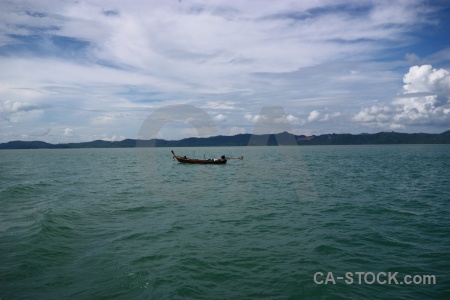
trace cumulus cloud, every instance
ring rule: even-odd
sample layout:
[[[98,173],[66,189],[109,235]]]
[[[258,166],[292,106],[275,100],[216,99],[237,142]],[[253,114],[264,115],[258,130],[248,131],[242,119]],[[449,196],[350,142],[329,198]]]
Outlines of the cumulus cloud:
[[[327,113],[322,117],[323,118],[319,120],[322,122],[326,122],[337,118],[341,116],[342,115],[341,112],[334,112],[332,113]]]
[[[289,115],[282,114],[281,116],[271,115],[263,115],[259,117],[265,118],[263,119],[269,122],[270,123],[277,124],[281,124],[290,125],[288,124],[297,125],[302,124],[305,122],[300,119],[292,114],[287,114]]]
[[[286,116],[286,118],[289,122],[289,123],[293,124],[297,124],[300,120],[299,118],[291,114],[290,114]]]
[[[374,127],[385,127],[390,129],[399,128],[403,128],[403,126],[399,124],[395,124],[392,122],[394,114],[399,113],[397,109],[386,106],[374,106],[376,105],[370,107],[364,108],[351,118],[354,122],[361,123]]]
[[[414,66],[410,68],[409,72],[405,75],[403,80],[405,84],[403,87],[406,93],[425,92],[429,92],[434,93],[438,95],[442,95],[449,96],[450,88],[450,80],[449,71],[442,69],[435,69],[430,65],[423,65],[421,66]]]
[[[412,66],[408,73],[404,75],[403,82],[404,93],[395,99],[388,105],[375,105],[370,107],[364,108],[351,119],[355,122],[360,122],[369,126],[390,128],[394,129],[399,128],[404,128],[408,125],[435,125],[450,126],[450,73],[444,69],[435,69],[430,65]]]
[[[278,115],[272,111],[269,111],[269,114],[261,114],[257,115],[251,114],[249,113],[244,115],[244,118],[248,121],[255,123],[261,120],[262,120],[268,125],[270,124],[275,126],[280,125],[296,124],[297,125],[302,123],[301,119],[297,117],[292,114],[285,115],[284,112],[282,115]]]
[[[414,66],[410,68],[409,72],[405,75],[403,80],[405,84],[403,87],[405,91],[402,97],[397,98],[392,102],[400,112],[394,116],[394,120],[398,123],[413,124],[431,124],[436,123],[446,125],[450,125],[450,72],[444,69],[436,69],[429,65],[423,65],[421,66]]]
[[[249,121],[253,123],[256,123],[261,117],[260,115],[246,114],[245,113],[244,118],[248,121]]]
[[[216,121],[220,121],[220,122],[228,120],[227,119],[227,117],[226,116],[222,114],[219,114],[214,117],[212,118]]]
[[[340,117],[343,114],[340,112],[329,112],[329,109],[325,108],[324,110],[314,110],[310,112],[305,122],[304,120],[303,123],[308,122],[326,122],[331,121]]]
[[[320,117],[320,111],[318,110],[313,110],[315,111],[311,111],[307,118],[308,123],[309,122],[312,122],[318,120]]]

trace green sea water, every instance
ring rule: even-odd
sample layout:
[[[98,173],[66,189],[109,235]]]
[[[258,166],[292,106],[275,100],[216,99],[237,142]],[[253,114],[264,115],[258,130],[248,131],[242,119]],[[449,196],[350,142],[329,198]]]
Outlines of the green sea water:
[[[174,148],[176,154],[194,157],[244,156],[244,160],[231,160],[225,165],[184,165],[174,161],[169,148],[33,150],[0,151],[0,299],[385,299],[449,299],[450,292],[450,145],[385,145],[378,146],[240,147],[218,148]],[[436,284],[403,284],[404,275],[434,275]],[[396,273],[397,282],[371,282],[372,274]],[[345,277],[347,271],[354,275],[352,285],[335,277]],[[370,275],[359,284],[357,271]],[[325,281],[330,271],[336,281]]]

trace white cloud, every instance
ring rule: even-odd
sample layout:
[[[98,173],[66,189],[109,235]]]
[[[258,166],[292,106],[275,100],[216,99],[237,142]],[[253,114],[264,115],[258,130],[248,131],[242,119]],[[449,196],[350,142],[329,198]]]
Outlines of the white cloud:
[[[386,106],[382,107],[373,105],[375,106],[370,107],[362,109],[361,111],[356,114],[353,118],[354,121],[359,122],[367,123],[372,122],[386,122],[391,119],[391,115],[394,113],[392,109]]]
[[[300,120],[300,119],[291,114],[290,114],[286,116],[286,118],[289,122],[289,123],[293,124],[297,124]]]
[[[403,80],[405,84],[403,87],[406,93],[429,92],[438,95],[450,96],[450,80],[449,71],[442,69],[433,69],[431,65],[423,65],[421,66],[414,66],[410,68],[409,72],[405,75]]]
[[[320,111],[318,110],[313,110],[315,111],[311,111],[307,118],[307,121],[310,122],[316,121],[319,120],[320,116]]]
[[[404,77],[404,87],[405,92],[402,97],[397,98],[392,102],[401,112],[394,117],[397,122],[408,123],[426,124],[435,123],[442,124],[450,126],[450,72],[444,69],[433,69],[431,65],[424,65],[420,66],[415,66],[411,67],[408,73]]]
[[[392,101],[390,105],[376,105],[363,109],[351,119],[355,122],[359,122],[370,126],[392,128],[405,128],[406,125],[431,125],[450,126],[450,74],[447,70],[441,69],[433,69],[431,65],[423,65],[421,66],[413,66],[405,76],[403,80],[405,84],[403,87],[405,93]]]
[[[216,115],[213,119],[216,121],[218,121],[222,122],[227,120],[227,117],[226,116],[222,114],[220,114]]]
[[[314,110],[310,112],[306,120],[308,122],[316,122],[314,121],[323,122],[328,122],[336,119],[342,116],[342,112],[326,112],[329,110],[326,108],[322,111],[318,110]],[[304,124],[305,120],[301,123]]]
[[[260,115],[246,114],[245,113],[244,118],[247,120],[253,123],[256,123],[261,117]]]
[[[138,1],[107,3],[92,1],[59,3],[45,2],[38,4],[26,0],[22,5],[6,4],[4,37],[21,26],[26,29],[22,34],[33,34],[33,28],[40,26],[46,28],[53,34],[91,43],[87,50],[93,58],[112,62],[116,65],[131,67],[162,78],[186,82],[205,82],[220,87],[232,77],[239,78],[239,72],[286,72],[336,59],[344,59],[377,51],[386,46],[369,42],[401,39],[410,24],[428,22],[422,17],[420,4],[403,5],[399,1],[389,4],[376,1],[360,5],[361,15],[353,15],[343,10],[330,11],[326,13],[311,13],[314,9],[318,10],[325,7],[321,2],[301,3],[294,1],[277,2],[267,1],[257,7],[249,3],[221,1],[211,3],[191,2],[143,3]],[[47,12],[44,18],[32,17],[24,12],[39,10]],[[105,6],[112,6],[117,13],[111,16],[104,14]],[[345,43],[341,41],[352,41],[355,43]],[[359,7],[354,2],[350,6]]]
[[[342,115],[340,112],[334,112],[332,113],[326,113],[320,121],[323,122],[331,121],[332,120],[338,118]]]

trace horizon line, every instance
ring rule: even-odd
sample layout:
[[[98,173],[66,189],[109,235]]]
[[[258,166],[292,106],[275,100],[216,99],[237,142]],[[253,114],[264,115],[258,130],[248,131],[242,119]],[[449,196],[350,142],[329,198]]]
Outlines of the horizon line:
[[[391,131],[382,131],[374,133],[358,133],[354,134],[350,133],[326,133],[317,135],[313,134],[312,135],[298,134],[294,134],[287,131],[276,133],[252,134],[254,133],[240,133],[233,135],[218,135],[202,137],[197,137],[193,136],[179,139],[175,140],[171,140],[160,138],[145,139],[131,138],[126,138],[119,140],[113,140],[99,139],[87,141],[71,142],[61,142],[53,143],[47,142],[40,140],[13,140],[6,142],[1,142],[0,145],[9,143],[14,142],[37,142],[46,143],[52,145],[76,144],[96,142],[97,141],[108,142],[112,143],[117,142],[122,142],[126,140],[143,141],[158,141],[177,142],[182,141],[188,139],[200,139],[218,137],[233,137],[241,135],[261,136],[268,135],[275,135],[286,134],[292,135],[296,137],[303,136],[308,137],[328,135],[350,135],[354,136],[363,135],[373,135],[383,133],[392,133],[412,135],[414,134],[441,135],[450,132],[450,129],[444,131],[440,133],[432,133],[418,132],[410,133]]]

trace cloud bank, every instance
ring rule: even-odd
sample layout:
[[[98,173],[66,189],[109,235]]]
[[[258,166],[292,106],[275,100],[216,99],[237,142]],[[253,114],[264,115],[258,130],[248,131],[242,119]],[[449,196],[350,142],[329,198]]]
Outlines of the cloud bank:
[[[376,105],[363,109],[353,117],[353,121],[376,127],[396,129],[404,128],[410,125],[415,126],[420,125],[437,126],[450,127],[450,73],[443,69],[435,69],[430,65],[423,65],[421,66],[413,66],[403,78],[404,86],[403,85],[404,93],[392,101],[390,105],[378,106]]]

